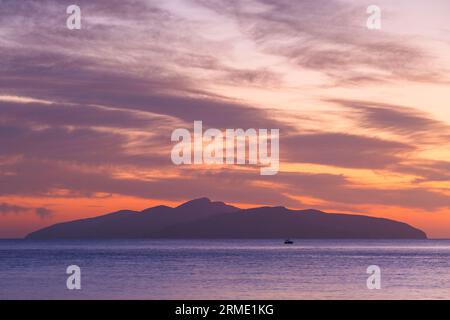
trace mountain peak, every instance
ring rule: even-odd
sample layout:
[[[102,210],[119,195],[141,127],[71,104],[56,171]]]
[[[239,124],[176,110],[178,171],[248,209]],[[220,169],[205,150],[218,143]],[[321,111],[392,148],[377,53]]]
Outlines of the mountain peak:
[[[221,213],[234,212],[240,209],[239,208],[232,206],[225,204],[227,203],[221,202],[211,201],[209,198],[204,197],[196,199],[183,203],[174,209],[184,213],[194,214],[193,213],[199,214],[200,213],[206,215]]]
[[[178,206],[177,208],[196,207],[210,205],[212,202],[209,198],[205,197],[201,197],[203,198],[194,199],[186,202]]]

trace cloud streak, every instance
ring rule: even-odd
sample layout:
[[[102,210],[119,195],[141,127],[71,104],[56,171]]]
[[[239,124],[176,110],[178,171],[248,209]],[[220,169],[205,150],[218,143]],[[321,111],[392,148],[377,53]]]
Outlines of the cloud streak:
[[[1,203],[0,206],[0,215],[15,214],[20,214],[28,212],[33,212],[39,217],[42,219],[45,219],[50,217],[53,216],[53,211],[47,208],[43,207],[35,208],[31,208],[13,204],[5,203]]]

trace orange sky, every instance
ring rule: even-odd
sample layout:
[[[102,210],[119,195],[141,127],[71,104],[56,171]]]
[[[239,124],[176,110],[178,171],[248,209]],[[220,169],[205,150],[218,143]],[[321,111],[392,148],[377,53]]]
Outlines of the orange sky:
[[[15,1],[5,3],[0,22],[0,58],[2,62],[0,83],[0,237],[20,237],[37,228],[63,221],[93,216],[125,208],[139,210],[159,204],[175,205],[183,201],[204,196],[243,207],[262,205],[282,205],[292,208],[315,208],[332,212],[357,213],[401,220],[422,229],[431,237],[450,238],[450,42],[449,1],[377,1],[382,13],[382,30],[367,30],[366,25],[368,1],[290,1],[252,0],[231,4],[223,2],[205,3],[189,0],[155,1],[127,5],[127,1],[107,4],[78,1],[82,11],[82,30],[69,30],[65,26],[65,7],[50,1],[32,2],[20,7]],[[280,173],[272,177],[260,177],[258,168],[250,166],[174,166],[170,160],[170,133],[177,128],[191,128],[194,120],[203,121],[205,128],[280,129]]]

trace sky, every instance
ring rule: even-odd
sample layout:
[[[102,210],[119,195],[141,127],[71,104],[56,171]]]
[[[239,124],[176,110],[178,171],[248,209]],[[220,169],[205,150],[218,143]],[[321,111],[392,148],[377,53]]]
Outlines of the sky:
[[[90,217],[122,209],[140,210],[159,204],[173,205],[204,196],[246,208],[263,205],[281,205],[295,209],[315,208],[326,211],[382,217],[403,221],[422,229],[432,238],[450,238],[450,2],[446,0],[351,1],[347,0],[195,0],[29,1],[0,0],[0,238],[21,237],[39,228],[59,222]],[[175,166],[171,161],[171,132],[177,128],[192,128],[194,120],[202,120],[204,128],[280,129],[280,172],[275,176],[261,176],[258,166],[240,165],[195,165]],[[66,7],[76,3],[81,9],[81,30],[68,30]],[[381,30],[369,30],[366,25],[368,6],[374,4],[381,9]]]

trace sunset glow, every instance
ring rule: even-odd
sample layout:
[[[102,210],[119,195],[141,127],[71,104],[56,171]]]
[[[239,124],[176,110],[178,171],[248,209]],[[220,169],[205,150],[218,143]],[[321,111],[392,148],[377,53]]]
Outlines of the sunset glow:
[[[332,0],[301,1],[267,0],[231,1],[160,0],[127,3],[127,1],[77,1],[83,9],[82,30],[67,30],[65,4],[52,1],[1,1],[0,15],[0,238],[16,238],[42,227],[59,222],[91,217],[122,209],[140,210],[162,204],[172,206],[193,198],[206,197],[244,208],[266,205],[383,217],[408,223],[425,231],[430,238],[450,238],[450,39],[449,0],[436,0],[430,7],[427,1],[377,1],[383,9],[382,30],[368,30],[366,25],[368,1]],[[193,128],[194,121],[202,121],[204,128],[280,129],[280,165],[278,175],[262,176],[258,166],[226,165],[174,165],[171,160],[171,132],[177,128]]]

